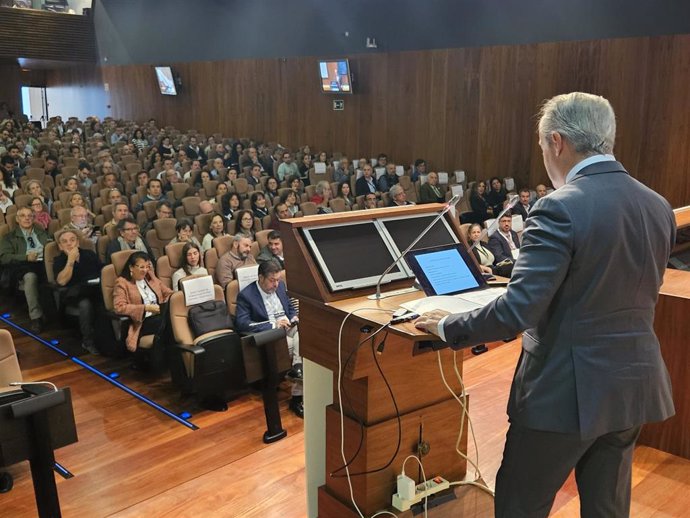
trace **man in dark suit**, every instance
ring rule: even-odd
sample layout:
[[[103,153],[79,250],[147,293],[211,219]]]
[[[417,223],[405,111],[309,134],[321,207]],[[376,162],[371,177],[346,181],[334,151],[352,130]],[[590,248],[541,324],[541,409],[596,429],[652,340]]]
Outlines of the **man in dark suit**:
[[[381,195],[377,188],[375,180],[373,176],[373,170],[370,164],[365,164],[362,169],[362,176],[355,181],[355,188],[356,196],[364,196],[370,193],[376,194],[377,198]]]
[[[526,188],[522,188],[519,192],[519,199],[512,210],[513,213],[521,216],[523,222],[526,220],[533,205],[530,202],[530,191]]]
[[[493,253],[495,259],[494,262],[495,265],[508,260],[514,261],[518,254],[520,247],[520,242],[517,233],[512,230],[512,216],[509,211],[500,218],[498,225],[498,229],[493,233],[489,239],[488,246],[489,250]]]
[[[300,418],[304,416],[302,390],[302,360],[299,354],[299,337],[297,329],[298,317],[288,298],[285,285],[281,278],[281,267],[276,261],[270,260],[260,264],[258,271],[258,280],[243,289],[238,295],[235,328],[242,333],[253,333],[275,328],[284,328],[292,361],[293,367],[288,374],[295,382],[292,387],[292,397],[289,407]]]
[[[506,338],[522,331],[522,352],[514,377],[508,404],[509,426],[502,464],[496,477],[496,517],[547,517],[557,491],[575,468],[583,518],[628,517],[630,504],[632,452],[643,423],[665,420],[674,414],[670,382],[653,328],[654,311],[668,258],[675,239],[675,217],[665,199],[632,178],[612,155],[615,137],[616,118],[607,99],[589,94],[573,93],[550,98],[542,108],[538,136],[546,170],[556,190],[534,204],[523,233],[521,251],[506,293],[479,310],[451,315],[436,310],[419,318],[415,326],[435,334],[455,348]],[[601,197],[602,192],[616,192],[616,196]]]

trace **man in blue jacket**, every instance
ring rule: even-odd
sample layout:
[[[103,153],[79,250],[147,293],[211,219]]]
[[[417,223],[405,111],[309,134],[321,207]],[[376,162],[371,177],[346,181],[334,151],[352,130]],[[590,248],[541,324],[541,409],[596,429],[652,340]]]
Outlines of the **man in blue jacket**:
[[[302,390],[302,360],[299,354],[299,337],[297,327],[298,317],[288,298],[285,285],[280,278],[282,268],[274,259],[260,263],[258,271],[258,280],[243,289],[238,295],[235,328],[242,333],[253,333],[276,328],[285,328],[289,351],[292,357],[292,369],[287,375],[295,381],[292,387],[292,397],[289,408],[300,418],[304,416]]]

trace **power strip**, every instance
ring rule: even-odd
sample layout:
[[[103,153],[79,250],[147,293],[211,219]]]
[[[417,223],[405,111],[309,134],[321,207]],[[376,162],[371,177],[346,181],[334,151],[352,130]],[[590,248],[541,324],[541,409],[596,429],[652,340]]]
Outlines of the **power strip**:
[[[449,481],[439,476],[420,484],[415,487],[415,495],[410,499],[402,498],[399,493],[395,493],[392,497],[392,506],[401,511],[407,511],[414,505],[424,500],[425,498],[444,490],[450,487]]]

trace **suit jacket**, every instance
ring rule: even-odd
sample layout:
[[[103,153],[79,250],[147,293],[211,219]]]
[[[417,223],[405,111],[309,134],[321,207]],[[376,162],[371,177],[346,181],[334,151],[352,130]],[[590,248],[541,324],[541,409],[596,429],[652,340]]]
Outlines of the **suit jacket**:
[[[508,414],[512,422],[532,429],[580,434],[584,440],[610,432],[624,430],[643,423],[666,419],[674,413],[670,382],[653,327],[654,311],[668,258],[675,241],[675,217],[666,200],[631,177],[617,161],[607,161],[587,166],[570,182],[536,203],[526,223],[520,255],[513,270],[513,276],[505,294],[480,310],[449,316],[443,325],[446,340],[456,348],[512,337],[523,330],[522,353],[515,373],[508,404]],[[616,196],[601,196],[601,192],[615,192]]]
[[[236,312],[235,329],[242,333],[253,333],[272,329],[272,325],[268,321],[269,318],[262,298],[256,282],[244,288],[238,295]],[[286,317],[291,321],[296,315],[296,314],[290,303],[286,290],[285,284],[280,280],[276,293],[282,305]]]
[[[508,259],[513,260],[512,252],[508,242],[506,240],[497,230],[489,239],[487,246],[494,256],[494,264],[500,263],[502,261]],[[511,230],[511,236],[516,247],[520,249],[520,242],[517,233]]]
[[[524,208],[523,204],[519,202],[511,209],[512,213],[512,214],[519,215],[520,215],[523,221],[524,222],[527,218],[529,215],[528,210]],[[529,205],[529,210],[531,210],[532,205]]]
[[[355,190],[356,196],[366,195],[371,193],[369,185],[364,176],[362,176],[356,180],[355,185]],[[376,182],[374,179],[373,184],[376,191],[377,189]]]
[[[420,196],[419,203],[423,204],[426,203],[443,203],[445,200],[442,189],[439,187],[437,187],[440,193],[441,193],[441,197],[437,197],[431,185],[425,182],[420,188]]]
[[[131,321],[126,339],[126,346],[128,350],[135,351],[138,344],[139,334],[142,327],[145,314],[143,300],[135,282],[129,281],[123,277],[118,277],[113,288],[113,304],[115,313],[129,317]],[[167,302],[173,291],[163,284],[157,277],[151,275],[146,278],[147,282],[156,295],[160,304]]]

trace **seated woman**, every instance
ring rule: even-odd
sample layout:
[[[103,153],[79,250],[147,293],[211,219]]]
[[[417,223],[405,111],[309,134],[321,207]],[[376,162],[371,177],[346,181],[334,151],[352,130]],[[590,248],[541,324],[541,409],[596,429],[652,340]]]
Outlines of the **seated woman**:
[[[18,188],[16,184],[12,175],[5,172],[4,169],[0,168],[0,190],[4,190],[11,199]],[[40,184],[37,180],[36,182],[40,187]]]
[[[51,220],[50,214],[47,211],[45,205],[42,200],[38,197],[33,197],[30,203],[30,207],[34,215],[34,222],[39,225],[45,230],[47,230]]]
[[[26,185],[24,190],[26,194],[30,194],[32,197],[36,197],[40,198],[43,203],[47,205],[47,209],[49,213],[52,206],[52,201],[48,195],[44,191],[41,184],[38,180],[30,180]]]
[[[242,210],[236,213],[236,218],[235,235],[241,234],[249,238],[253,241],[255,238],[255,232],[253,228],[254,224],[254,216],[251,210]]]
[[[238,194],[233,192],[225,194],[221,199],[221,208],[223,216],[228,220],[233,220],[235,216],[240,210],[241,206],[241,202],[240,198]]]
[[[350,185],[348,182],[344,182],[339,184],[338,183],[337,198],[340,198],[344,200],[346,206],[352,209],[356,203],[356,199],[352,194]]]
[[[201,248],[202,252],[205,252],[211,248],[212,248],[213,239],[217,237],[221,237],[228,234],[225,231],[225,222],[223,217],[219,214],[215,214],[212,218],[209,227],[209,232],[203,237],[202,242]]]
[[[273,177],[269,177],[266,182],[265,192],[265,196],[271,201],[271,204],[274,204],[274,200],[278,201],[277,200],[279,195],[278,194],[279,185],[277,180]]]
[[[439,178],[437,173],[432,171],[427,176],[427,182],[420,187],[420,197],[419,204],[432,203],[442,203],[445,201],[445,197],[441,190],[438,186],[439,182]]]
[[[201,246],[197,239],[193,234],[193,225],[190,219],[183,218],[177,221],[176,227],[176,237],[171,240],[169,244],[184,242],[189,242],[194,243],[197,247],[201,248]]]
[[[2,214],[6,214],[8,208],[13,205],[13,203],[8,192],[0,188],[0,211]]]
[[[74,177],[69,177],[63,181],[63,187],[64,191],[69,192],[80,192],[80,188],[78,180]]]
[[[507,198],[507,193],[501,181],[498,177],[493,177],[490,182],[491,187],[490,191],[486,195],[486,201],[492,209],[495,216],[499,214],[503,210],[503,205]]]
[[[163,305],[167,303],[173,291],[163,284],[154,274],[152,265],[147,254],[142,252],[134,252],[128,259],[120,275],[116,280],[113,290],[113,303],[114,309],[117,314],[129,317],[131,321],[126,339],[126,346],[129,351],[138,353],[139,365],[141,367],[144,359],[138,347],[139,337],[147,335],[159,335],[165,323],[161,314]]]
[[[95,214],[91,213],[88,201],[81,192],[75,192],[69,197],[68,204],[68,208],[72,209],[78,206],[86,209],[88,213],[91,218],[95,218]]]
[[[295,175],[289,177],[287,181],[287,187],[294,191],[299,198],[304,192],[304,185],[301,180],[299,176]]]
[[[306,153],[302,156],[302,160],[298,166],[299,175],[305,186],[307,186],[310,184],[309,175],[309,171],[312,166],[312,156]]]
[[[197,190],[203,188],[207,182],[211,180],[211,176],[209,172],[204,170],[199,170],[196,174],[193,180],[193,185]]]
[[[284,191],[280,198],[280,203],[284,203],[287,207],[290,213],[291,217],[294,217],[300,209],[297,201],[298,197],[296,192],[294,190]]]
[[[329,202],[332,198],[332,190],[329,182],[325,181],[320,181],[316,186],[316,194],[311,199],[317,206],[318,214],[329,214],[333,212],[329,205]]]
[[[187,276],[196,275],[208,275],[208,271],[201,265],[201,252],[199,247],[193,242],[187,242],[182,249],[182,267],[175,272],[172,277],[172,281],[173,291],[179,291],[179,281]]]
[[[493,217],[494,215],[493,209],[489,204],[486,198],[486,184],[482,181],[474,183],[470,196],[470,205],[475,217],[475,221],[482,222]]]
[[[492,266],[494,262],[494,255],[484,244],[481,240],[482,228],[479,223],[472,223],[467,230],[467,242],[470,247],[473,247],[472,252],[480,265],[482,273],[493,273]]]
[[[250,200],[252,211],[255,217],[262,219],[266,216],[269,215],[269,211],[267,207],[266,199],[265,195],[261,192],[255,192],[251,194]]]

